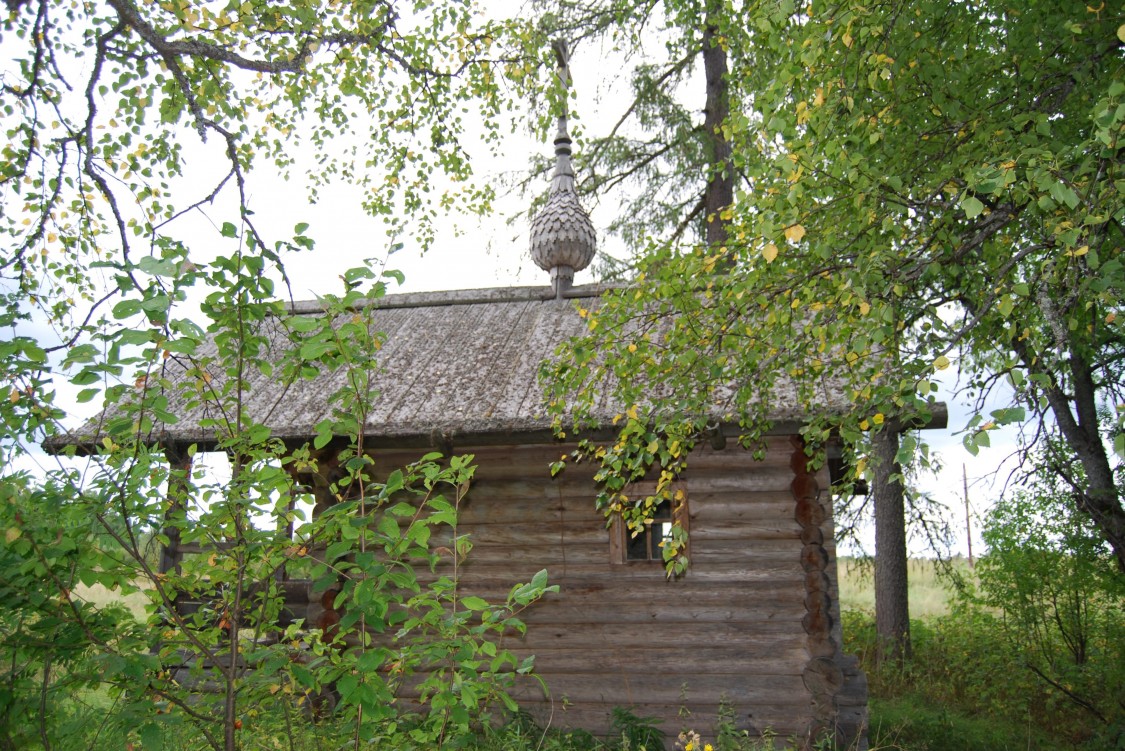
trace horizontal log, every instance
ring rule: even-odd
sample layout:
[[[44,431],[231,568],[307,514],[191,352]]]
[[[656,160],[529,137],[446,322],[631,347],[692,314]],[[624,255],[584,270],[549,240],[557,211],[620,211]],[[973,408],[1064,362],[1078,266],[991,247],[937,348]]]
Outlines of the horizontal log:
[[[512,581],[528,581],[540,569],[547,568],[550,577],[561,582],[564,577],[597,578],[610,582],[663,581],[667,578],[662,564],[658,562],[634,562],[612,565],[607,562],[552,561],[536,560],[515,562],[509,561],[479,561],[470,553],[469,560],[460,567],[461,577],[479,577],[492,580],[506,578]],[[689,586],[685,582],[700,581],[724,581],[751,582],[764,579],[779,578],[803,582],[805,574],[798,559],[788,559],[785,555],[771,558],[763,557],[753,561],[706,563],[693,560],[687,572],[681,578],[670,581],[671,585]],[[448,567],[438,569],[445,574]]]
[[[476,571],[496,566],[511,566],[513,579],[545,568],[560,575],[578,566],[587,567],[606,567],[615,570],[604,572],[609,576],[619,568],[645,567],[657,569],[657,574],[662,575],[664,570],[661,562],[628,562],[624,564],[613,564],[607,544],[583,544],[549,547],[511,546],[476,544],[466,561],[462,563],[460,568],[463,575],[471,575]],[[763,567],[773,567],[790,575],[800,575],[800,547],[795,545],[788,549],[767,549],[765,543],[789,541],[763,541],[748,545],[737,541],[712,541],[692,546],[690,553],[691,569],[686,576],[700,576],[730,574],[736,576],[739,570]]]
[[[466,508],[482,500],[533,499],[539,503],[549,505],[559,503],[577,508],[592,507],[601,489],[591,481],[559,480],[544,481],[528,474],[516,477],[474,481],[461,504]],[[792,475],[783,475],[779,472],[774,476],[756,474],[708,475],[684,475],[681,486],[690,497],[703,497],[718,495],[739,499],[757,497],[792,501]],[[653,484],[627,488],[623,494],[629,497],[642,497],[656,492]]]
[[[549,505],[570,504],[593,509],[593,503],[600,490],[592,479],[562,478],[540,478],[530,474],[525,474],[504,478],[475,479],[471,484],[469,491],[461,503],[468,509],[481,501],[523,499],[534,499],[537,503]]]
[[[608,545],[612,531],[599,522],[575,522],[551,524],[528,523],[499,525],[460,525],[458,535],[467,535],[477,549],[501,545],[538,546]],[[732,522],[726,525],[707,523],[696,524],[693,519],[690,524],[690,538],[692,545],[731,542],[751,545],[783,543],[793,545],[797,551],[803,546],[800,541],[801,529],[796,525],[771,525],[753,522]]]
[[[803,605],[783,604],[762,605],[756,608],[714,605],[670,609],[664,605],[625,604],[604,609],[597,614],[605,623],[628,624],[646,624],[645,628],[657,623],[705,628],[705,624],[722,622],[745,623],[749,629],[757,622],[773,622],[786,623],[796,631],[800,629],[800,623],[805,614]],[[538,603],[520,616],[528,625],[529,629],[539,624],[590,624],[591,614],[570,606],[550,608]]]
[[[526,635],[505,639],[505,647],[535,654],[542,649],[568,649],[583,648],[593,645],[634,645],[641,639],[646,649],[685,648],[685,633],[678,623],[657,623],[646,627],[640,635],[634,624],[603,623],[573,624],[544,623],[537,618],[532,618]],[[805,649],[807,638],[794,628],[794,622],[762,621],[747,623],[725,621],[701,626],[698,633],[703,644],[719,644],[729,651],[741,651],[743,642],[758,650],[783,650]],[[696,631],[690,641],[694,656]]]
[[[587,602],[660,604],[671,601],[676,603],[674,607],[690,607],[694,605],[724,603],[744,605],[750,607],[774,600],[804,603],[807,594],[799,579],[781,581],[765,578],[755,582],[731,582],[723,580],[692,581],[687,578],[680,580],[661,579],[648,581],[636,581],[623,588],[619,582],[599,578],[561,577],[552,579],[549,575],[547,583],[559,585],[560,593],[547,595],[549,600],[564,603]],[[461,593],[471,593],[493,600],[507,596],[512,584],[506,581],[476,579],[466,576],[461,579],[459,586]]]
[[[560,523],[573,523],[606,524],[606,515],[594,507],[593,498],[543,500],[538,498],[515,495],[509,499],[479,498],[461,508],[459,525],[484,526],[503,524],[539,522],[545,526]],[[728,521],[758,521],[789,525],[795,523],[795,502],[789,492],[769,493],[704,493],[687,495],[690,518],[715,524],[722,524]]]
[[[720,676],[751,674],[761,676],[798,675],[809,662],[809,653],[802,647],[774,650],[772,654],[763,654],[769,650],[744,642],[723,646],[692,643],[680,649],[656,649],[638,646],[645,636],[634,635],[633,639],[612,647],[606,642],[584,649],[552,649],[537,647],[518,650],[521,655],[534,654],[536,670],[543,675],[589,674],[592,670],[646,676],[657,673],[666,681],[687,682],[700,676],[706,676],[708,680],[721,680]]]
[[[737,701],[749,704],[766,703],[797,705],[807,704],[811,697],[804,685],[800,675],[726,675],[718,676],[696,675],[684,681],[682,675],[667,676],[610,672],[588,672],[571,674],[542,674],[551,696],[573,702],[603,703],[610,706],[626,706],[640,704],[664,704],[678,707],[685,701],[716,706],[728,697],[735,697]],[[528,688],[527,695],[534,695],[534,688]]]
[[[690,469],[682,477],[686,486],[686,492],[690,494],[703,493],[729,493],[784,492],[788,490],[793,479],[792,473],[788,468],[776,467],[756,468],[752,471],[747,470],[701,475],[690,474]]]
[[[789,523],[794,521],[795,502],[788,491],[744,493],[714,492],[700,492],[688,494],[689,509],[692,520],[715,520],[717,524],[727,520],[775,520],[779,523]]]
[[[758,540],[778,541],[783,540],[799,546],[801,530],[795,523],[783,524],[771,524],[758,521],[728,520],[721,524],[717,524],[710,521],[698,520],[692,516],[690,527],[690,539],[693,546],[713,541],[740,541],[752,546]]]

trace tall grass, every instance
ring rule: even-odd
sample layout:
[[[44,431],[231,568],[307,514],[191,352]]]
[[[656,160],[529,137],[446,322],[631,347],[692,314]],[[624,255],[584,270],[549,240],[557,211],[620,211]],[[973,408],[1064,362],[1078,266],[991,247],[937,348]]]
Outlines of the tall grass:
[[[144,620],[147,616],[145,607],[149,602],[148,597],[142,592],[136,592],[125,594],[117,590],[110,590],[98,582],[91,585],[78,584],[73,593],[78,599],[92,604],[100,609],[110,604],[116,603],[124,605],[139,620]]]
[[[1115,722],[1099,723],[1083,707],[1037,676],[1005,627],[1002,614],[972,602],[955,591],[934,561],[916,560],[909,562],[912,658],[900,664],[878,665],[875,661],[874,591],[870,571],[853,560],[840,560],[840,582],[846,652],[857,655],[869,679],[870,738],[873,749],[900,749],[904,751],[990,751],[994,749],[1112,751],[1125,750],[1125,729]],[[953,561],[953,570],[972,586],[976,579],[966,560]],[[1113,665],[1089,666],[1093,669],[1113,669]]]
[[[910,617],[916,619],[941,616],[950,613],[951,600],[950,579],[943,571],[943,564],[933,559],[911,559],[908,563],[908,596]],[[838,562],[841,609],[874,612],[875,602],[872,565],[870,559],[840,557]],[[952,571],[971,580],[971,570],[966,559],[958,557],[949,562]]]

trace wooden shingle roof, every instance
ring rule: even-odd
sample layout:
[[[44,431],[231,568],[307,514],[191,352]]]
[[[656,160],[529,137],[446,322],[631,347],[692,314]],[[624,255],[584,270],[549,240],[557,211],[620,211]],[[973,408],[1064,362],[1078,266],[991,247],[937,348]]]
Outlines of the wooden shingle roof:
[[[595,308],[606,286],[588,285],[570,289],[564,300],[556,300],[551,288],[506,288],[389,295],[376,301],[372,315],[375,328],[386,335],[374,381],[378,396],[366,422],[365,439],[370,445],[441,446],[451,442],[502,443],[553,438],[538,374],[540,365],[562,342],[587,330],[575,307]],[[328,398],[344,385],[344,372],[322,372],[316,378],[287,381],[279,377],[280,368],[267,375],[255,369],[248,371],[243,405],[250,420],[270,427],[272,437],[303,443],[316,434],[316,425],[333,414]],[[214,400],[194,398],[189,404],[190,390],[173,390],[168,393],[168,411],[180,418],[175,424],[156,423],[144,438],[150,443],[213,446],[219,433],[206,422],[222,416]],[[112,408],[78,430],[51,438],[43,445],[56,452],[67,445],[90,446],[101,441],[103,427],[116,411]],[[784,388],[769,410],[778,430],[791,431],[801,423],[794,397],[787,399]],[[275,356],[292,346],[278,320],[272,319],[263,324]],[[611,402],[608,394],[596,410],[595,419],[608,429],[623,406]],[[191,364],[171,358],[165,374],[173,383],[186,381]],[[322,312],[319,302],[292,305],[294,314],[313,315]],[[213,340],[203,343],[196,360],[204,362],[217,351]],[[221,383],[221,372],[207,375],[211,389]]]

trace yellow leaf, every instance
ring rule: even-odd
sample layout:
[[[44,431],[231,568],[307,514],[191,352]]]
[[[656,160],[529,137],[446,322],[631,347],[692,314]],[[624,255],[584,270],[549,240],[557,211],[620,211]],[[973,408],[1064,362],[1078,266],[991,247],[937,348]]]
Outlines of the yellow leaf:
[[[10,544],[12,543],[22,535],[21,530],[15,527],[11,527],[6,530],[5,537],[7,543]]]
[[[865,457],[859,460],[856,464],[855,471],[857,476],[861,476],[864,472],[866,468],[867,462],[867,458]]]
[[[17,388],[12,388],[9,395],[9,401],[14,404],[18,402],[20,398],[20,393]]]
[[[1111,312],[1107,314],[1105,319],[1105,323],[1109,324],[1113,323],[1116,317],[1116,313],[1111,311]]]
[[[785,236],[788,241],[799,242],[806,234],[805,228],[799,224],[795,224],[786,228],[784,231]]]
[[[866,316],[870,311],[871,307],[866,301],[861,301],[859,305],[859,309],[861,314]]]
[[[949,367],[951,363],[948,357],[942,355],[935,359],[933,366],[936,370],[943,370]]]
[[[877,413],[872,417],[872,422],[876,425],[882,425],[885,420],[883,413]]]
[[[1120,41],[1125,42],[1125,24],[1123,24],[1117,28],[1117,36]]]
[[[762,253],[767,263],[772,263],[776,258],[778,254],[778,249],[776,245],[772,243],[768,243],[764,248]]]
[[[808,105],[806,101],[801,101],[796,104],[797,123],[802,124],[808,120],[809,116],[807,111]]]
[[[1073,253],[1074,256],[1079,257],[1087,254],[1089,250],[1088,244],[1074,250]]]
[[[850,48],[853,43],[853,39],[849,33],[846,30],[842,37],[842,41],[846,48]]]
[[[635,404],[627,410],[627,416],[631,419],[638,419],[638,408]]]
[[[859,422],[859,428],[865,431],[869,429],[871,424],[865,419]]]

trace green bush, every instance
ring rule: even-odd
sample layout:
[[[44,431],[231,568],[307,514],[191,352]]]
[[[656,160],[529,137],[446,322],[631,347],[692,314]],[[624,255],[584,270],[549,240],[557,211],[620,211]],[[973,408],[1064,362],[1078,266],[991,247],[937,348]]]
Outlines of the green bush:
[[[874,620],[871,614],[859,611],[844,611],[845,649],[859,656],[870,681],[872,748],[936,749],[946,748],[1086,748],[1091,750],[1116,747],[1117,727],[1094,722],[1088,713],[1026,667],[1024,656],[1010,638],[1002,617],[977,607],[963,606],[944,617],[912,621],[913,657],[901,665],[876,665]],[[1094,668],[1107,672],[1116,666],[1094,664]],[[1110,702],[1121,694],[1102,697]],[[997,734],[1007,740],[997,743]]]
[[[998,503],[987,516],[983,536],[990,549],[978,566],[979,594],[967,598],[999,613],[999,631],[1018,656],[1015,664],[1034,675],[1047,691],[1046,702],[1059,705],[1060,714],[1079,714],[1069,725],[1077,734],[1079,726],[1090,725],[1099,736],[1120,734],[1125,725],[1125,598],[1125,578],[1117,569],[1114,558],[1089,516],[1078,509],[1072,491],[1056,479],[1043,481]]]
[[[870,704],[870,748],[879,750],[900,749],[907,751],[996,751],[1006,749],[1033,751],[1058,748],[1057,742],[1043,737],[1042,733],[1029,726],[1004,721],[985,715],[972,715],[954,710],[938,708],[925,698],[908,695],[885,700],[872,700]]]

